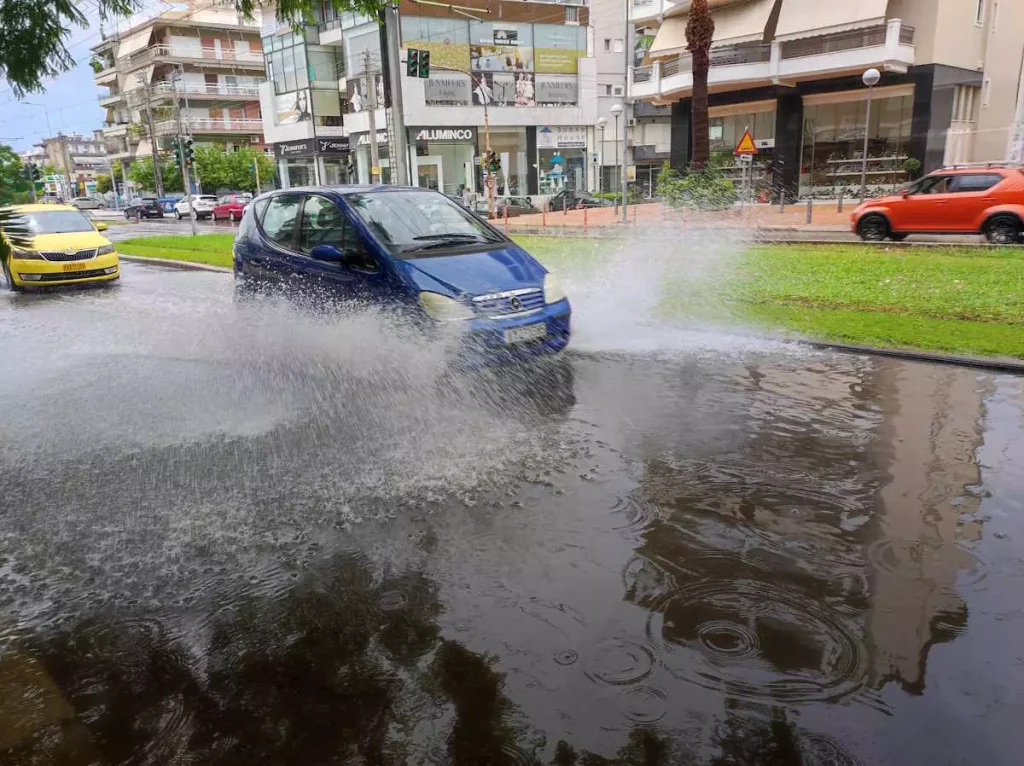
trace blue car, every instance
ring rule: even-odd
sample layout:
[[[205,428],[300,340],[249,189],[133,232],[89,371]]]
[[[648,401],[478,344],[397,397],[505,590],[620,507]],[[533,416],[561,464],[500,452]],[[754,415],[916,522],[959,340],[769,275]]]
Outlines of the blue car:
[[[556,280],[537,260],[495,228],[434,190],[391,186],[348,186],[288,189],[263,194],[250,203],[242,219],[232,251],[236,284],[242,288],[280,285],[315,298],[326,293],[331,299],[367,301],[407,312],[429,329],[457,327],[464,331],[462,347],[472,359],[486,362],[525,358],[560,352],[570,342],[570,301]]]

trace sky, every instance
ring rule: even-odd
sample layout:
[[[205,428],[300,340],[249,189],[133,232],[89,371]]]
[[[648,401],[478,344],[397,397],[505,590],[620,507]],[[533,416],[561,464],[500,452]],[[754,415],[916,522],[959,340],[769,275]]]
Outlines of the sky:
[[[0,143],[10,145],[19,153],[27,151],[44,137],[55,135],[59,131],[66,133],[78,132],[90,136],[92,130],[101,128],[106,117],[106,110],[99,107],[97,98],[108,93],[107,88],[94,85],[92,70],[88,63],[91,56],[90,47],[100,42],[100,27],[95,0],[76,0],[76,4],[88,18],[88,28],[72,27],[65,43],[78,63],[74,70],[53,79],[44,82],[45,91],[27,94],[21,102],[16,98],[5,80],[0,79]],[[164,10],[166,5],[148,0],[142,4],[146,12]]]

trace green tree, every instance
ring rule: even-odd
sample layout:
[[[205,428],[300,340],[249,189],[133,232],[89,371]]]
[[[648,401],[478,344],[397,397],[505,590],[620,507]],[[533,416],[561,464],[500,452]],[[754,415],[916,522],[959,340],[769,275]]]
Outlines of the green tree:
[[[6,79],[16,96],[21,97],[28,92],[41,91],[46,78],[57,76],[74,68],[76,60],[66,45],[74,27],[86,28],[90,25],[84,10],[98,10],[101,19],[130,15],[142,6],[141,0],[0,0],[0,78]],[[321,6],[320,0],[276,0],[277,19],[287,23],[295,23],[312,18],[312,8]],[[357,11],[375,17],[384,6],[384,0],[327,0],[327,4],[337,11]],[[268,0],[236,0],[235,4],[240,13],[250,18],[258,7],[269,4]]]
[[[196,167],[204,192],[211,193],[221,190],[256,192],[257,187],[254,163],[258,163],[261,188],[265,188],[270,184],[274,171],[274,163],[263,153],[250,147],[244,147],[232,152],[227,150],[222,144],[196,146]]]
[[[24,202],[30,193],[31,187],[24,175],[24,168],[20,157],[7,145],[0,145],[0,205]]]
[[[696,171],[703,171],[710,157],[708,101],[708,74],[710,63],[710,48],[713,38],[715,25],[708,7],[708,0],[692,0],[685,32],[688,46],[692,59],[692,68],[693,82],[691,104],[691,119],[693,135],[693,149],[691,159],[691,167]]]
[[[128,177],[134,184],[137,191],[143,191],[152,192],[155,187],[153,160],[147,158],[134,160],[128,170]],[[161,160],[161,168],[164,192],[183,192],[183,186],[180,171],[171,158]]]
[[[96,177],[96,192],[99,194],[105,194],[113,190],[112,182],[110,175],[104,174],[98,174]]]

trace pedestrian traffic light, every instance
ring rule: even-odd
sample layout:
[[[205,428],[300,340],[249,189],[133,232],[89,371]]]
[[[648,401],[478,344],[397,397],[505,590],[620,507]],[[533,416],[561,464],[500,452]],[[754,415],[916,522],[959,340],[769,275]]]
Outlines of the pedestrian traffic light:
[[[419,69],[418,76],[421,78],[429,78],[429,74],[430,54],[429,50],[421,50],[419,53]]]
[[[195,156],[192,138],[186,138],[184,142],[184,159],[187,164],[190,165],[194,164],[195,160]]]
[[[418,77],[419,67],[419,50],[408,49],[407,54],[407,77]]]

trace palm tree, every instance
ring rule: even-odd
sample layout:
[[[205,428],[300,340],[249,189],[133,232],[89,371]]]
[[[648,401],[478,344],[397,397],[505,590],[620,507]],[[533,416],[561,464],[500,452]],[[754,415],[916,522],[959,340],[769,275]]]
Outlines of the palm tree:
[[[691,120],[693,136],[693,149],[691,159],[691,168],[696,171],[703,171],[709,159],[708,76],[710,61],[710,48],[713,38],[715,26],[708,8],[708,0],[692,0],[685,32],[688,46],[692,59],[693,86],[691,104]]]
[[[2,206],[0,210],[0,269],[6,277],[9,287],[13,288],[13,282],[9,276],[8,263],[12,247],[30,247],[32,243],[32,236],[19,214],[12,207]]]

